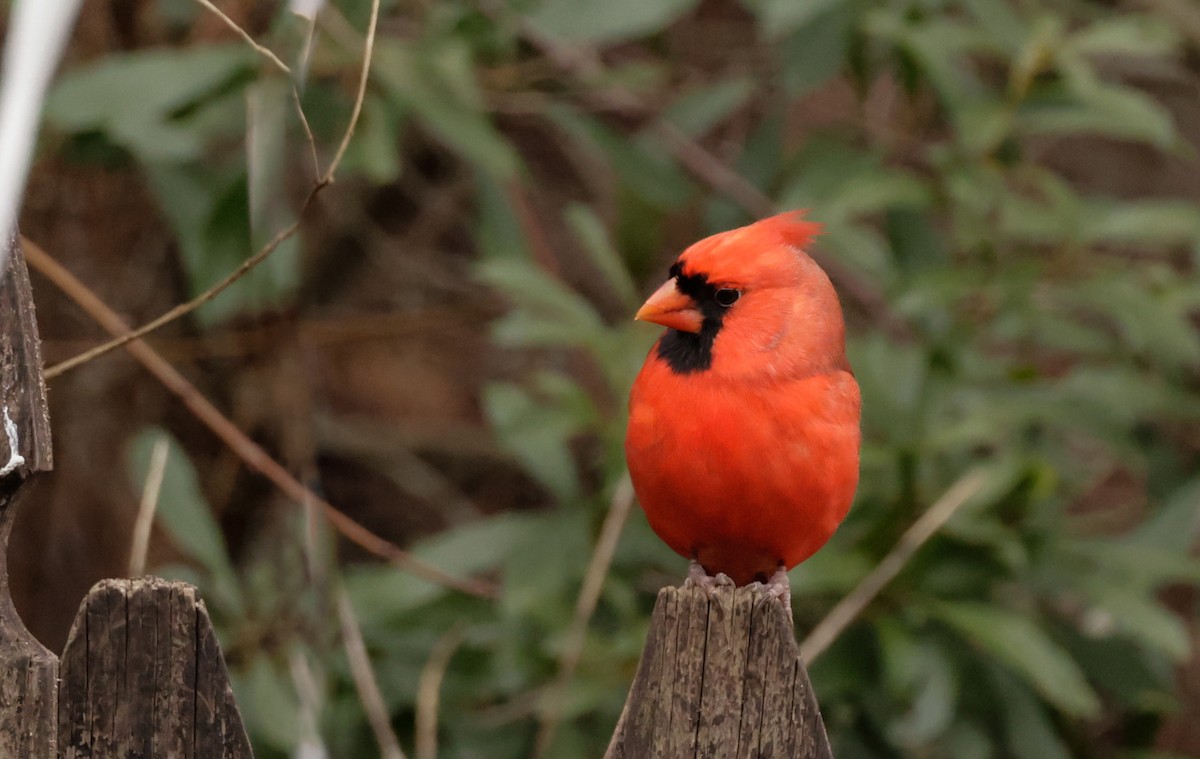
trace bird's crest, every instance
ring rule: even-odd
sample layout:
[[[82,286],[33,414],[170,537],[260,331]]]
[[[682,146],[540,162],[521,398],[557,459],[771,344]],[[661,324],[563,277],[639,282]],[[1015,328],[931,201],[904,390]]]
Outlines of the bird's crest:
[[[822,230],[822,226],[819,222],[809,221],[804,218],[805,210],[783,212],[750,225],[749,230],[767,235],[776,236],[786,244],[803,250]]]

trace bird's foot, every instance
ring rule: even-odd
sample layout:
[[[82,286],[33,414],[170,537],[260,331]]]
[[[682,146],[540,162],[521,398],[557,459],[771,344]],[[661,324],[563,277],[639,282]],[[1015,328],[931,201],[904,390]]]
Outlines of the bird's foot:
[[[723,573],[718,573],[714,576],[709,576],[700,563],[694,560],[690,562],[688,574],[683,585],[684,589],[695,587],[703,589],[710,598],[714,595],[719,588],[726,587],[734,587],[735,583],[729,576]]]
[[[779,599],[789,621],[792,621],[791,596],[789,578],[785,567],[781,564],[769,580],[762,585],[762,594],[758,601],[759,606],[769,599]]]

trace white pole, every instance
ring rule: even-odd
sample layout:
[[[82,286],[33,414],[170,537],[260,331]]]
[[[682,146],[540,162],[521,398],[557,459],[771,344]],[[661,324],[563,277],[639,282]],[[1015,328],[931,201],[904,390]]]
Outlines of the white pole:
[[[7,238],[17,219],[39,126],[44,97],[79,8],[80,0],[14,0],[3,58],[3,76],[0,84],[0,191],[0,237]],[[0,246],[0,274],[7,268],[7,246]]]

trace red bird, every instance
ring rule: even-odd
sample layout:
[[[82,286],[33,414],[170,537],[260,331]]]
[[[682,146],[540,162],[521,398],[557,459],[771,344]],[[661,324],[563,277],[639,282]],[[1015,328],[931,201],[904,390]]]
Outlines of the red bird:
[[[642,305],[635,318],[669,327],[649,353],[631,392],[626,454],[633,485],[652,528],[673,550],[692,561],[689,579],[711,588],[722,573],[740,585],[760,580],[788,604],[786,572],[824,545],[848,512],[858,481],[861,395],[845,355],[844,324],[837,296],[825,272],[802,250],[821,227],[795,213],[786,213],[701,240],[684,251],[670,269],[671,278]]]

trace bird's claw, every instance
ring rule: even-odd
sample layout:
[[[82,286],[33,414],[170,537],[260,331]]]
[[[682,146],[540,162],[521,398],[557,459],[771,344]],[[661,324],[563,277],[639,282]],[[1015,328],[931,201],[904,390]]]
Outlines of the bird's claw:
[[[781,564],[774,574],[766,583],[760,584],[760,594],[755,605],[756,610],[770,599],[777,599],[781,604],[790,623],[792,620],[790,584],[786,570]]]
[[[710,598],[714,596],[719,588],[728,587],[735,587],[733,580],[727,575],[723,573],[718,573],[714,576],[710,576],[698,562],[692,561],[689,566],[689,571],[683,585],[684,589],[698,587],[705,591]]]

